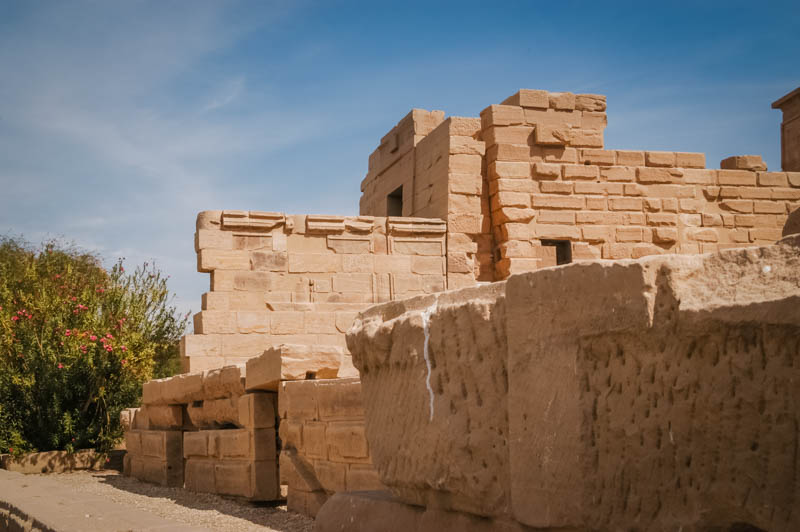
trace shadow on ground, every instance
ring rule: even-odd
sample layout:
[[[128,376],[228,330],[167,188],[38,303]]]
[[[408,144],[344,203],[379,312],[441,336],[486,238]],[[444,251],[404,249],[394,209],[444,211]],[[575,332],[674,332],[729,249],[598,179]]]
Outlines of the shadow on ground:
[[[312,518],[286,510],[284,502],[251,502],[238,499],[224,497],[214,494],[192,492],[181,488],[165,487],[147,483],[120,474],[98,473],[94,476],[103,483],[130,493],[156,498],[167,499],[188,509],[214,511],[230,516],[248,521],[256,525],[267,527],[280,532],[291,532],[312,531],[314,522]]]

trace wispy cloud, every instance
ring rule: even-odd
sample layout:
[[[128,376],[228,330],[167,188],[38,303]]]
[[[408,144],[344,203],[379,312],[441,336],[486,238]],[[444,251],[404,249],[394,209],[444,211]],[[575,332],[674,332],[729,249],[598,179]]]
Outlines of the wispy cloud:
[[[203,107],[202,111],[206,112],[221,108],[231,103],[240,95],[243,90],[245,85],[245,81],[243,75],[234,79],[224,82],[216,92],[217,93],[210,102]]]

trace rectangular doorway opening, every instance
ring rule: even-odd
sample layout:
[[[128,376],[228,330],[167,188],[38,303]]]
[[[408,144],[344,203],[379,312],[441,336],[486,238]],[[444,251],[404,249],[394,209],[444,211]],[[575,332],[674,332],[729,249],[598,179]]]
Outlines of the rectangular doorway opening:
[[[555,247],[556,257],[556,265],[568,264],[572,262],[571,244],[569,240],[541,240],[541,244],[544,246],[551,246]]]
[[[403,215],[403,188],[402,185],[387,196],[387,216],[395,217],[399,217]]]

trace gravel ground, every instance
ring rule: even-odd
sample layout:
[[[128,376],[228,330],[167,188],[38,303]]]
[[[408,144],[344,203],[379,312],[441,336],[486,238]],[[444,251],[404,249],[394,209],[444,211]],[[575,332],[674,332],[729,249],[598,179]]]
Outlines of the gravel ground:
[[[313,519],[287,510],[285,505],[274,505],[267,503],[251,503],[209,494],[193,492],[177,488],[167,488],[142,482],[114,471],[82,471],[69,473],[41,475],[67,485],[78,492],[100,496],[115,502],[149,512],[160,517],[190,525],[199,526],[218,531],[250,531],[309,532],[313,530]]]

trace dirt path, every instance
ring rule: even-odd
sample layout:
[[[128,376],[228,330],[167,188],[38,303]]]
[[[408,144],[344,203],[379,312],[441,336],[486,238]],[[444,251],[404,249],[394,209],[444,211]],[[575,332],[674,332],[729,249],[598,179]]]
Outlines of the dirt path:
[[[33,475],[55,480],[78,493],[97,497],[148,512],[154,515],[189,525],[220,531],[238,531],[312,532],[313,528],[313,519],[286,510],[286,505],[276,506],[264,503],[247,503],[210,494],[196,493],[176,488],[168,488],[145,483],[122,475],[115,471],[83,471],[63,474]]]

